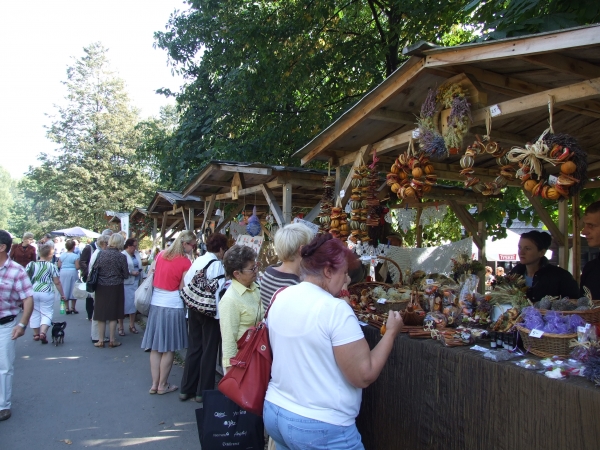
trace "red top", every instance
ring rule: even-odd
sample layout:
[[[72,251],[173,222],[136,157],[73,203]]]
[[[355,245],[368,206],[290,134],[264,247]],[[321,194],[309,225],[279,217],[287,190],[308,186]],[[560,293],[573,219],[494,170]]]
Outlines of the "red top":
[[[171,260],[163,259],[162,252],[157,256],[153,282],[153,286],[157,288],[169,291],[178,291],[180,284],[183,277],[192,264],[188,258],[184,256],[178,256]]]
[[[36,251],[34,247],[28,244],[25,248],[22,244],[14,244],[11,249],[10,254],[10,258],[19,264],[24,267],[30,262],[36,262]]]

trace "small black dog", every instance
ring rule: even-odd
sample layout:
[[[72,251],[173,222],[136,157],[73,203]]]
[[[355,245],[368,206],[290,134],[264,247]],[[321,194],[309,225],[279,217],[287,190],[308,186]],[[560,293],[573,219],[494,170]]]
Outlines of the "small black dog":
[[[60,344],[64,343],[64,338],[65,334],[64,330],[67,326],[67,322],[58,322],[52,324],[52,343],[57,347],[59,343]]]

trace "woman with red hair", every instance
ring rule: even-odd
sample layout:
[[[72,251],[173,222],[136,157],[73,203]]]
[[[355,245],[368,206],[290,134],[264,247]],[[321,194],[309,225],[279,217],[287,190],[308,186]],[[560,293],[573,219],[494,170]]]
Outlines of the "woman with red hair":
[[[303,280],[300,284],[283,289],[273,299],[267,320],[273,356],[271,379],[265,398],[264,421],[268,433],[275,442],[278,450],[294,448],[319,448],[353,450],[364,449],[355,423],[360,407],[362,390],[376,380],[383,367],[392,348],[395,337],[401,331],[403,324],[398,312],[391,312],[386,326],[387,331],[376,347],[370,350],[357,319],[347,302],[337,297],[347,279],[347,272],[359,263],[355,255],[340,241],[327,234],[317,236],[301,250],[301,269]]]

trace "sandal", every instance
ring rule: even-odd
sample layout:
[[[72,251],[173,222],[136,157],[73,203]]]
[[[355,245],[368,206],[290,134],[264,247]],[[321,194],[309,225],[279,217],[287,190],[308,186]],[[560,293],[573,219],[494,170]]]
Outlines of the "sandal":
[[[124,329],[122,328],[121,327],[118,331],[118,335],[121,336],[126,336],[125,332],[124,334]]]
[[[157,389],[150,388],[149,393],[149,394],[154,395],[152,394],[157,394]]]
[[[69,315],[72,313],[71,310],[66,310],[66,314]]]
[[[121,342],[117,341],[111,341],[113,342],[109,342],[108,346],[109,348],[113,348],[117,347],[121,345]]]
[[[129,329],[131,333],[135,334],[139,334],[139,331],[134,327],[136,326],[129,326]]]
[[[39,341],[40,339],[40,334],[34,334],[33,336],[33,340],[35,341]]]
[[[166,389],[162,390],[157,390],[157,394],[159,395],[163,395],[168,393],[176,391],[178,388],[178,386],[168,384]]]
[[[78,311],[74,309],[70,312],[72,312],[72,314],[79,314],[79,311]]]
[[[99,341],[93,344],[93,345],[98,348],[104,348],[104,343],[103,341]]]
[[[46,334],[42,332],[41,332],[39,336],[42,344],[48,344],[47,337],[46,339]]]

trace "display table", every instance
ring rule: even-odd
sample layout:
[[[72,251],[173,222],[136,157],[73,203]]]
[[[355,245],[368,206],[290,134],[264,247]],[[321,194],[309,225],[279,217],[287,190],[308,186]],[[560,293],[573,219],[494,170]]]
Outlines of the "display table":
[[[509,362],[497,363],[483,359],[480,353],[465,347],[447,348],[430,339],[412,339],[404,333],[397,338],[387,363],[377,381],[363,391],[363,399],[357,423],[366,450],[418,449],[463,450],[540,450],[595,450],[600,448],[600,390],[584,378],[576,377],[565,380],[551,380],[533,371],[520,368]],[[380,339],[379,331],[372,326],[362,327],[371,349]]]

